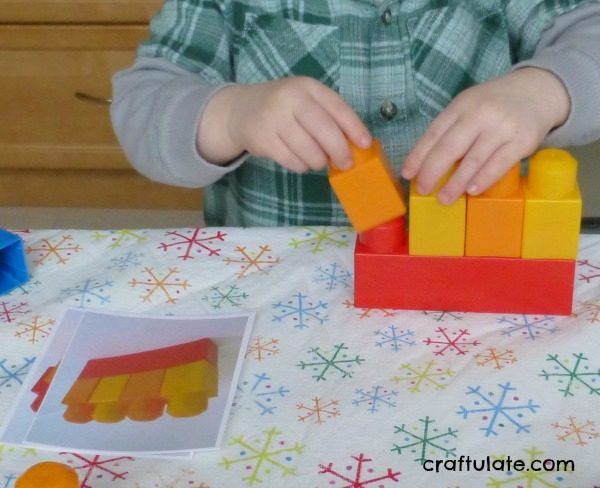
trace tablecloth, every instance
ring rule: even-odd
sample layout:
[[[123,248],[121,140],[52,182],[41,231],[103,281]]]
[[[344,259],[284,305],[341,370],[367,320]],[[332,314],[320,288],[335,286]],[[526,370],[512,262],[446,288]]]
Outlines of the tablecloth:
[[[303,228],[251,229],[227,228],[93,231],[85,230],[16,230],[25,240],[31,280],[0,300],[0,420],[5,417],[28,371],[41,351],[63,308],[69,306],[140,313],[184,315],[254,311],[258,314],[223,445],[219,451],[195,455],[194,460],[154,460],[117,456],[57,453],[0,444],[0,488],[13,488],[15,479],[26,467],[43,460],[58,460],[77,468],[82,488],[273,487],[589,487],[600,485],[600,235],[582,235],[576,270],[574,313],[569,317],[465,313],[441,310],[403,311],[353,308],[353,232],[348,228],[310,227]],[[468,460],[480,462],[509,460],[574,461],[574,471],[485,471],[466,470]],[[444,460],[456,461],[445,471],[425,470]]]

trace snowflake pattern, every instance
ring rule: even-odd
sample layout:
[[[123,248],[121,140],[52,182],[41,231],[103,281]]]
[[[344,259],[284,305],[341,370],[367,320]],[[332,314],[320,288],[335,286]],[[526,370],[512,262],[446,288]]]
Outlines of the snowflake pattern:
[[[110,260],[111,264],[106,269],[115,269],[122,272],[126,270],[130,267],[133,267],[141,264],[141,259],[144,255],[143,253],[139,252],[128,251],[128,252],[121,256],[115,257]]]
[[[419,455],[413,460],[423,465],[426,459],[439,456],[439,454],[443,454],[445,458],[456,457],[456,448],[445,447],[452,439],[457,437],[457,431],[449,428],[444,433],[432,425],[436,422],[426,415],[425,418],[419,419],[420,424],[409,429],[404,423],[400,426],[395,426],[395,433],[405,434],[403,439],[404,445],[394,444],[392,450],[401,455],[403,450],[410,450],[411,453]]]
[[[94,305],[99,306],[110,302],[110,296],[105,289],[113,287],[113,281],[106,281],[91,279],[87,279],[72,287],[61,290],[62,296],[60,300],[65,301],[69,300],[74,302],[78,308],[84,308],[87,306]]]
[[[209,256],[219,256],[220,248],[215,248],[215,242],[224,242],[226,234],[218,230],[215,231],[197,228],[190,229],[169,231],[164,235],[168,237],[170,242],[161,243],[158,248],[164,251],[168,251],[172,248],[181,253],[177,257],[183,260],[194,259],[193,252],[200,254],[204,252]]]
[[[253,339],[253,340],[249,345],[246,352],[246,358],[252,356],[256,361],[260,363],[268,357],[271,357],[279,354],[279,347],[278,349],[279,340],[274,338],[270,339],[264,339],[260,336]]]
[[[550,482],[549,477],[555,476],[555,481],[560,483],[565,479],[560,475],[555,475],[556,471],[551,471],[527,469],[523,471],[510,471],[506,472],[507,478],[503,480],[494,477],[490,477],[488,481],[487,486],[491,488],[502,488],[503,486],[516,487],[523,487],[532,488],[536,487],[555,488],[559,486]],[[528,464],[530,465],[535,459],[544,460],[539,456],[544,453],[533,446],[531,449],[523,449],[528,455]]]
[[[370,318],[374,316],[379,314],[384,317],[392,317],[396,315],[396,311],[389,309],[363,308],[357,308],[351,300],[345,300],[342,304],[348,309],[352,308],[357,310],[357,316],[361,319]]]
[[[350,238],[353,234],[351,228],[347,227],[335,227],[330,229],[326,227],[317,228],[315,227],[305,227],[300,230],[304,232],[302,238],[292,238],[289,244],[289,246],[295,249],[305,246],[310,248],[309,253],[316,254],[322,251],[327,246],[333,246],[339,248],[349,247],[350,242]]]
[[[341,376],[341,378],[352,378],[353,372],[349,370],[355,365],[359,365],[365,360],[357,355],[351,359],[345,351],[349,349],[342,343],[334,345],[334,349],[331,353],[325,352],[321,352],[320,347],[312,348],[307,352],[312,355],[311,362],[302,361],[296,365],[303,370],[309,368],[318,374],[311,376],[318,381],[326,381],[328,373],[337,371]]]
[[[132,457],[125,456],[117,457],[109,457],[104,459],[98,455],[91,455],[87,457],[76,453],[61,452],[60,455],[70,456],[66,463],[77,471],[84,473],[82,481],[80,478],[80,488],[92,488],[92,478],[95,480],[102,480],[108,474],[111,481],[121,480],[125,480],[128,473],[127,471],[121,471],[121,466],[124,461],[134,461]]]
[[[4,479],[0,481],[0,482],[4,484],[0,485],[3,488],[9,488],[13,486],[13,482],[17,479],[15,475],[11,473],[7,475],[4,475]]]
[[[9,302],[3,301],[0,304],[0,321],[7,323],[10,323],[16,320],[16,315],[22,315],[32,312],[28,308],[28,302],[21,302],[17,304],[13,304]]]
[[[240,279],[246,276],[251,272],[255,271],[266,275],[275,265],[281,263],[281,257],[274,258],[270,253],[272,249],[267,245],[260,245],[258,251],[254,253],[250,251],[249,252],[245,246],[237,246],[235,249],[236,252],[240,253],[241,257],[236,259],[228,257],[225,260],[226,265],[233,264],[239,264],[241,268],[240,272],[236,273],[237,278]]]
[[[589,360],[581,353],[571,355],[575,358],[575,364],[571,367],[571,358],[561,360],[557,354],[548,354],[546,361],[554,363],[552,372],[548,372],[543,369],[541,374],[546,380],[553,379],[557,379],[559,384],[566,386],[557,390],[562,393],[564,397],[570,396],[574,396],[574,390],[587,389],[589,394],[593,394],[600,395],[600,368],[593,370],[586,364],[583,363]]]
[[[26,284],[20,285],[11,292],[8,296],[10,297],[20,292],[20,295],[28,295],[36,288],[41,285],[41,281],[37,280],[29,280]]]
[[[551,424],[553,428],[562,430],[563,434],[556,437],[561,441],[574,440],[576,445],[583,446],[588,444],[590,440],[600,438],[600,432],[596,431],[595,424],[593,421],[588,420],[584,423],[577,424],[576,418],[572,416],[568,416],[568,421],[567,425],[562,425],[557,422]]]
[[[444,369],[436,366],[435,360],[430,360],[422,366],[414,366],[410,364],[405,364],[401,365],[400,370],[405,374],[393,376],[392,381],[398,383],[402,383],[410,385],[408,389],[409,393],[418,393],[429,387],[433,387],[436,390],[441,390],[448,386],[444,383],[456,373],[450,369]]]
[[[196,474],[193,470],[185,468],[181,468],[178,473],[174,473],[167,478],[163,473],[159,472],[155,466],[150,466],[150,473],[154,480],[153,488],[208,488],[210,487],[203,482],[198,482],[194,480]],[[137,488],[148,488],[146,484],[143,486],[137,482],[133,485]]]
[[[108,239],[110,243],[109,248],[116,249],[128,244],[137,244],[147,240],[146,231],[136,231],[128,229],[120,229],[118,230],[111,230],[107,233],[99,232],[94,232],[93,238],[98,241]]]
[[[498,323],[504,324],[508,324],[508,330],[502,331],[502,335],[506,335],[510,337],[514,334],[519,334],[525,337],[525,339],[534,340],[544,332],[554,333],[559,329],[554,323],[554,317],[548,316],[534,316],[530,317],[524,314],[520,317],[505,317],[505,316],[498,318]]]
[[[434,354],[438,356],[443,356],[447,352],[454,350],[457,355],[464,355],[468,352],[468,348],[477,346],[481,344],[481,342],[477,340],[468,340],[467,337],[471,335],[468,329],[460,329],[456,332],[449,332],[447,327],[439,327],[434,330],[439,334],[433,339],[428,337],[423,342],[427,345],[433,345],[436,350]]]
[[[17,324],[22,327],[14,333],[15,337],[28,337],[28,341],[32,344],[39,342],[40,338],[44,338],[48,337],[50,331],[55,323],[55,320],[51,319],[42,319],[42,316],[36,315],[34,318],[27,322],[22,321]]]
[[[292,298],[284,303],[280,301],[272,305],[272,308],[278,309],[278,315],[273,316],[272,321],[281,323],[285,320],[290,320],[294,327],[300,329],[304,329],[314,322],[322,325],[329,320],[328,316],[323,314],[323,311],[327,309],[328,304],[320,300],[316,303],[300,292],[293,295]]]
[[[321,397],[316,396],[311,400],[312,404],[307,406],[302,403],[296,405],[297,409],[303,412],[303,415],[298,415],[298,421],[303,422],[307,420],[312,420],[317,424],[323,424],[328,419],[339,416],[341,414],[338,408],[339,401],[337,400],[323,401]]]
[[[577,261],[577,265],[587,269],[579,275],[579,280],[587,283],[591,283],[591,281],[600,278],[600,265],[596,265],[590,262],[586,259],[587,260],[581,260]]]
[[[411,339],[414,335],[414,331],[407,329],[398,329],[395,325],[391,325],[384,329],[379,329],[374,332],[374,335],[379,339],[375,341],[375,345],[382,348],[388,346],[392,351],[396,352],[401,351],[404,346],[415,346],[416,342]]]
[[[317,266],[315,269],[315,276],[313,280],[316,283],[324,283],[327,290],[330,291],[336,290],[338,286],[342,288],[347,289],[351,287],[353,283],[353,275],[340,264],[333,262],[327,267]]]
[[[22,364],[12,364],[8,367],[7,359],[0,360],[0,387],[10,387],[16,384],[22,385],[24,379],[27,375],[36,357],[25,357]]]
[[[249,402],[253,405],[245,405],[246,410],[253,410],[257,409],[260,415],[274,414],[277,407],[273,404],[275,400],[285,397],[291,391],[281,385],[278,389],[271,384],[271,378],[264,372],[259,374],[254,374],[254,378],[250,381],[246,380],[237,386],[236,395],[232,406],[237,407]]]
[[[209,289],[210,294],[202,296],[202,301],[206,302],[214,309],[221,309],[228,306],[233,307],[238,307],[250,296],[245,292],[243,291],[235,285],[231,285],[226,289],[222,289],[218,286],[214,286]]]
[[[374,385],[368,390],[360,389],[356,389],[355,392],[358,396],[358,398],[353,400],[353,405],[358,406],[367,405],[367,411],[372,414],[379,411],[380,406],[386,406],[390,408],[398,406],[394,398],[398,395],[398,392],[394,390],[390,390],[380,385]]]
[[[487,426],[480,428],[486,437],[492,435],[497,436],[500,432],[496,429],[506,427],[505,420],[516,427],[516,433],[529,432],[529,426],[521,422],[526,412],[535,413],[540,406],[534,403],[530,399],[526,404],[518,403],[521,399],[515,395],[511,396],[511,392],[515,392],[516,388],[512,387],[510,382],[498,385],[500,389],[499,398],[495,398],[496,392],[489,392],[485,395],[481,390],[481,386],[467,388],[466,395],[474,395],[473,408],[468,408],[461,405],[457,413],[462,416],[463,419],[467,419],[469,415],[477,415],[482,414],[481,419],[487,422]]]
[[[73,239],[71,235],[63,235],[57,243],[54,243],[47,239],[41,239],[41,244],[38,244],[39,247],[27,246],[26,251],[27,254],[35,253],[38,256],[33,261],[34,264],[40,266],[46,263],[50,263],[54,259],[57,264],[65,264],[72,255],[81,251],[82,249],[80,245],[72,243]]]
[[[518,361],[512,350],[507,349],[502,352],[493,348],[487,348],[484,353],[475,355],[475,357],[479,366],[493,365],[494,369],[502,369],[508,365],[513,364]]]
[[[183,281],[179,278],[174,276],[180,272],[177,268],[169,268],[163,277],[158,277],[160,273],[156,273],[153,268],[145,267],[144,272],[150,277],[143,281],[139,281],[134,278],[129,282],[130,286],[135,287],[139,285],[145,288],[146,294],[141,296],[143,302],[150,302],[153,296],[156,292],[160,291],[166,299],[166,303],[174,304],[178,298],[174,295],[179,295],[182,290],[186,290],[191,286],[187,279]]]
[[[423,311],[422,314],[428,317],[432,317],[436,322],[443,322],[447,319],[455,320],[463,320],[464,316],[463,312],[436,311]]]
[[[279,472],[282,478],[296,475],[296,469],[290,465],[294,460],[294,454],[301,454],[304,448],[303,444],[297,443],[288,447],[287,442],[278,436],[283,433],[276,428],[272,428],[264,432],[265,438],[258,438],[253,441],[247,440],[242,436],[233,438],[228,444],[232,446],[239,446],[240,450],[236,459],[223,458],[220,464],[225,470],[229,470],[233,465],[242,464],[249,474],[241,478],[250,486],[264,482],[264,476],[268,476],[274,471]]]
[[[587,315],[586,320],[590,323],[600,323],[600,302],[584,301],[576,301],[576,310],[573,314],[574,317],[578,317],[580,316]]]
[[[399,479],[400,471],[395,471],[390,468],[386,468],[386,474],[374,475],[374,469],[370,467],[365,467],[366,463],[372,462],[372,458],[367,458],[362,452],[357,456],[351,456],[352,460],[356,461],[355,466],[346,465],[344,470],[340,469],[336,470],[333,463],[323,464],[319,464],[319,474],[324,474],[332,476],[335,479],[329,482],[329,486],[338,486],[346,488],[367,488],[367,486],[376,483],[378,488],[385,488],[383,482],[387,480],[396,483]],[[336,480],[340,480],[341,485],[337,485]]]
[[[2,461],[5,453],[16,454],[20,455],[21,458],[26,458],[32,456],[34,457],[38,455],[37,449],[29,447],[18,447],[1,443],[0,444],[0,461]]]

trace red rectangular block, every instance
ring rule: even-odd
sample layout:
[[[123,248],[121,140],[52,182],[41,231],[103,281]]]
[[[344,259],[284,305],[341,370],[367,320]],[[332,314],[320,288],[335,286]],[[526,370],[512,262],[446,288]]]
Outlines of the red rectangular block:
[[[363,308],[390,308],[420,310],[442,310],[471,312],[570,315],[572,308],[575,260],[563,260],[479,257],[461,257],[409,256],[406,244],[400,253],[375,254],[357,240],[355,251],[355,306]]]
[[[206,359],[211,364],[217,364],[218,350],[216,345],[210,338],[204,338],[195,341],[142,352],[119,356],[100,358],[88,361],[78,378],[114,376],[137,373],[157,369],[164,369]]]

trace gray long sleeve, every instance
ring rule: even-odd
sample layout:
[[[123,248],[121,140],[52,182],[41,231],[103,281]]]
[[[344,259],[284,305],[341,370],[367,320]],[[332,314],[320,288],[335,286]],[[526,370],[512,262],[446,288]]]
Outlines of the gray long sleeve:
[[[545,146],[562,146],[582,145],[600,139],[600,3],[595,2],[578,8],[567,14],[557,17],[553,25],[544,31],[536,48],[534,56],[530,59],[517,64],[512,68],[536,67],[548,70],[560,78],[568,91],[571,101],[571,111],[568,120],[561,126],[550,133],[544,142]]]
[[[236,168],[244,161],[245,155],[225,166],[211,164],[200,156],[196,147],[196,136],[200,120],[208,100],[220,89],[228,84],[214,84],[162,58],[139,57],[132,67],[113,76],[113,103],[111,107],[111,117],[116,134],[131,164],[142,174],[155,181],[178,186],[195,188],[209,185]]]
[[[208,100],[227,83],[212,83],[162,58],[138,57],[132,67],[116,74],[113,79],[113,101],[111,115],[116,134],[129,160],[138,171],[153,180],[183,187],[202,187],[213,183],[243,163],[245,155],[226,166],[213,165],[200,156],[196,147],[196,136],[199,123]],[[546,69],[557,75],[567,88],[571,101],[571,113],[566,123],[549,134],[544,145],[564,146],[585,144],[600,138],[600,3],[594,2],[557,17],[554,22],[543,34],[532,59],[516,64],[513,69],[529,66]]]

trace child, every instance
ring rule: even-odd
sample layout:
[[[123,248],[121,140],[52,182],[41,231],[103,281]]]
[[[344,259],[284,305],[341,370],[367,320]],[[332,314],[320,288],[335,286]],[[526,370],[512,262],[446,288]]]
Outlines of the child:
[[[417,178],[418,191],[429,194],[456,160],[463,161],[439,194],[439,201],[449,204],[466,191],[473,195],[481,193],[521,159],[531,154],[540,145],[584,144],[600,138],[600,2],[580,0],[289,0],[168,0],[152,23],[152,38],[141,46],[134,67],[115,75],[112,114],[115,130],[133,166],[151,179],[180,186],[204,187],[205,213],[207,225],[346,225],[345,215],[327,183],[327,158],[343,169],[351,163],[346,137],[363,148],[369,145],[373,136],[380,139],[396,170],[406,179]]]

